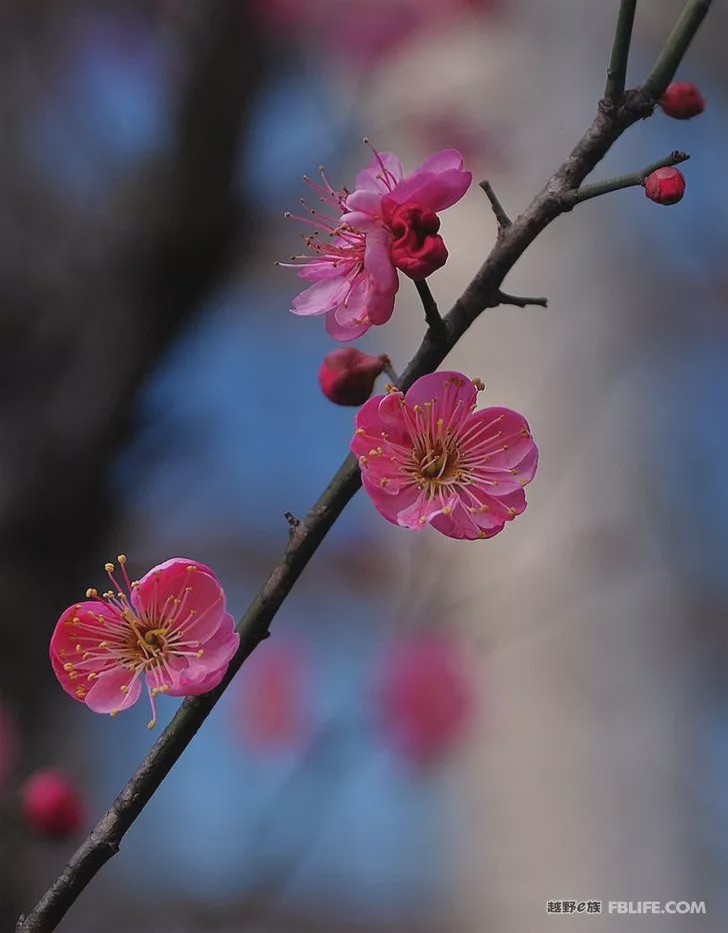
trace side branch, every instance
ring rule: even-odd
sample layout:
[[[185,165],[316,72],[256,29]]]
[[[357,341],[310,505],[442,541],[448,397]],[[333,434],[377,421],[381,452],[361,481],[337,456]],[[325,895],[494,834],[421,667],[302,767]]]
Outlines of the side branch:
[[[646,95],[656,101],[662,96],[672,79],[688,48],[710,8],[713,0],[689,0],[650,73],[641,88]]]
[[[511,221],[501,204],[490,182],[486,180],[479,182],[479,186],[483,190],[490,202],[498,226],[499,232],[511,225]]]
[[[607,75],[607,81],[605,91],[605,98],[610,101],[615,101],[620,99],[624,93],[625,87],[627,67],[637,0],[622,0],[619,11],[618,18]]]
[[[590,199],[625,188],[644,185],[646,178],[655,171],[664,167],[672,167],[688,160],[690,156],[683,152],[675,150],[666,157],[651,164],[640,171],[620,176],[600,182],[584,186],[566,196],[570,208]]]
[[[441,340],[446,334],[446,324],[441,316],[436,302],[427,282],[423,279],[414,281],[423,306],[426,321],[434,339]]]

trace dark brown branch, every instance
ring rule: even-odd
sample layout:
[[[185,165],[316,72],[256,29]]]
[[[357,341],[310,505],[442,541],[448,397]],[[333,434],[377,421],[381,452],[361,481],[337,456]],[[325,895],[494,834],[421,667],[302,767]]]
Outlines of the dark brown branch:
[[[207,695],[186,699],[130,781],[29,915],[19,921],[15,933],[47,933],[54,929],[89,882],[118,849],[122,839],[197,732],[244,661],[267,635],[272,619],[333,524],[362,483],[357,462],[350,454],[344,461],[325,492],[292,533],[280,559],[238,625],[242,642],[221,684]],[[627,128],[651,114],[655,100],[643,89],[627,92],[618,103],[601,104],[592,125],[534,200],[512,223],[501,230],[497,242],[478,272],[444,319],[445,331],[437,338],[430,327],[402,377],[400,387],[405,391],[417,378],[434,371],[497,294],[506,275],[540,233],[558,216],[570,209],[569,199]],[[693,33],[679,40],[672,36],[669,47],[686,49],[701,20],[683,17],[684,29]],[[710,5],[689,3],[689,7]]]
[[[446,326],[439,312],[438,306],[426,281],[424,280],[416,280],[415,285],[421,300],[425,314],[426,321],[431,333],[435,339],[440,340],[446,336]]]
[[[522,308],[533,306],[548,307],[548,299],[545,297],[524,297],[511,295],[498,290],[493,306],[502,305],[509,305]]]

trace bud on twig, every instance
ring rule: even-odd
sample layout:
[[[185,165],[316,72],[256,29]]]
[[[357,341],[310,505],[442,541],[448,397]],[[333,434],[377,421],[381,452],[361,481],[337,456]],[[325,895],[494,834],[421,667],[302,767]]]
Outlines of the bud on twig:
[[[353,347],[334,350],[326,355],[319,372],[319,382],[324,395],[335,404],[347,406],[360,406],[371,396],[377,377],[391,365],[386,355],[374,356],[364,353]]]
[[[645,179],[645,193],[648,198],[659,204],[671,205],[680,201],[684,195],[686,184],[684,174],[674,167],[665,167],[656,170]]]
[[[706,105],[705,101],[696,85],[688,81],[670,83],[658,103],[665,114],[675,119],[686,120],[701,114],[704,110]]]

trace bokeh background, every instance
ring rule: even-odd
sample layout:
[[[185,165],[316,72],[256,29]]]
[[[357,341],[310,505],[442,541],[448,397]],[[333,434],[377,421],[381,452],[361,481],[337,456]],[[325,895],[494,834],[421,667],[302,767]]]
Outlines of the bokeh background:
[[[725,9],[717,3],[679,75],[699,83],[709,109],[688,124],[657,115],[630,131],[598,170],[599,177],[635,170],[677,148],[689,150],[687,197],[667,210],[632,189],[586,204],[549,227],[508,278],[510,292],[549,296],[549,310],[502,308],[484,314],[451,361],[488,384],[485,400],[525,412],[542,453],[526,514],[492,541],[463,544],[389,527],[361,494],[347,510],[281,612],[270,638],[253,657],[112,859],[60,926],[65,933],[239,931],[533,933],[563,924],[579,929],[723,931],[728,923],[727,485],[728,335]],[[46,889],[82,837],[52,842],[34,837],[19,814],[18,787],[38,767],[61,767],[83,794],[90,828],[154,741],[142,704],[114,720],[93,715],[63,694],[50,672],[46,648],[56,617],[90,585],[103,586],[103,563],[125,551],[134,576],[172,555],[191,556],[215,567],[238,616],[286,542],[285,511],[304,513],[348,449],[353,414],[321,397],[315,375],[329,344],[321,322],[287,313],[302,282],[273,263],[300,249],[300,230],[281,216],[305,193],[301,176],[324,162],[334,184],[347,184],[369,158],[363,135],[413,167],[438,148],[458,146],[477,179],[489,177],[511,214],[523,208],[589,124],[601,92],[617,4],[531,0],[124,0],[5,0],[0,11],[0,784],[0,926],[4,931]],[[430,281],[442,308],[456,299],[493,242],[495,229],[487,202],[476,187],[442,219],[451,259]],[[546,917],[549,900],[705,900],[705,917]],[[393,322],[359,343],[403,368],[424,330],[417,295],[403,281]],[[678,0],[640,2],[630,77],[644,76],[682,5]],[[159,718],[172,716],[174,701],[162,699]]]

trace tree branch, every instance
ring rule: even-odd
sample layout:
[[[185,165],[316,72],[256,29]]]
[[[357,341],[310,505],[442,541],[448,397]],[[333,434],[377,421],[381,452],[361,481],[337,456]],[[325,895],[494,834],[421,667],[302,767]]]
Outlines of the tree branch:
[[[507,305],[523,308],[530,306],[548,307],[548,299],[545,297],[521,297],[508,294],[499,290],[496,295],[495,302],[490,306]]]
[[[607,75],[607,81],[605,91],[605,98],[610,101],[615,101],[621,98],[624,93],[628,60],[637,0],[621,0],[617,23]]]
[[[361,485],[361,477],[356,459],[350,454],[343,462],[327,489],[292,533],[280,559],[237,626],[242,642],[220,686],[206,695],[186,699],[127,785],[32,911],[18,922],[16,933],[46,933],[54,929],[89,882],[118,849],[121,840],[184,751],[245,660],[268,633],[270,622],[337,518]],[[498,293],[504,278],[529,246],[554,219],[570,209],[569,198],[627,128],[651,114],[655,99],[639,89],[625,93],[619,102],[599,106],[596,118],[574,149],[527,208],[510,225],[505,225],[483,265],[444,319],[445,331],[437,338],[431,326],[400,380],[400,389],[407,390],[416,379],[435,370]],[[689,40],[678,42],[671,37],[672,47],[686,50]],[[683,29],[694,34],[698,24],[689,19]],[[708,7],[710,3],[691,3],[687,7]],[[662,77],[653,85],[659,89]]]
[[[426,321],[434,339],[439,340],[446,336],[446,326],[439,312],[437,304],[426,280],[415,280],[415,285],[421,300],[425,314]]]
[[[486,180],[482,180],[479,185],[489,199],[498,227],[499,232],[511,225],[511,221],[501,204],[490,182]]]
[[[689,0],[650,73],[642,86],[643,92],[656,101],[662,96],[672,79],[688,48],[710,8],[713,0]]]
[[[620,176],[582,187],[568,195],[568,199],[571,203],[571,207],[590,199],[625,188],[644,185],[646,178],[659,168],[675,166],[688,160],[690,156],[683,152],[675,150],[666,157],[651,164],[640,171]]]

